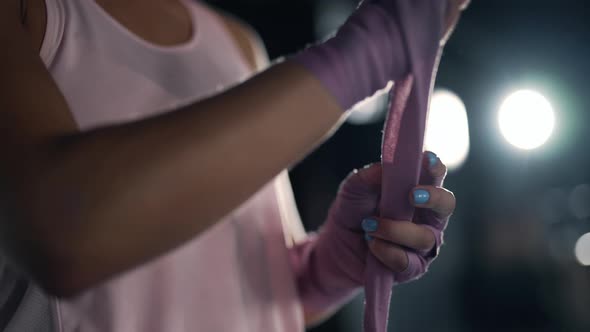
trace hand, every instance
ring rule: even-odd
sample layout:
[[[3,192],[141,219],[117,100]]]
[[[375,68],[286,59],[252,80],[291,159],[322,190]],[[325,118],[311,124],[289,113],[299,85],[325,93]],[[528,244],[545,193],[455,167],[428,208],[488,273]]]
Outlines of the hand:
[[[438,253],[442,240],[443,231],[455,206],[454,194],[440,187],[446,175],[446,168],[434,154],[426,153],[424,169],[420,184],[411,194],[409,198],[417,208],[413,221],[393,221],[370,216],[379,215],[378,210],[381,187],[381,165],[376,164],[352,173],[342,184],[336,198],[329,211],[327,221],[317,235],[309,237],[305,242],[297,244],[290,251],[290,259],[297,281],[298,292],[304,308],[306,316],[315,317],[335,309],[350,299],[363,286],[367,255],[369,250],[396,275],[396,282],[405,282],[421,276]],[[415,190],[425,190],[418,192],[418,196],[414,197]]]
[[[396,275],[396,282],[405,282],[419,277],[427,270],[428,266],[437,255],[442,242],[443,232],[455,207],[455,198],[451,192],[441,187],[446,175],[446,167],[433,153],[427,152],[425,156],[425,168],[419,185],[410,194],[409,200],[417,207],[414,220],[389,220],[377,217],[381,184],[381,166],[377,164],[368,167],[352,174],[343,182],[337,198],[332,207],[329,222],[333,223],[326,226],[325,232],[333,233],[341,244],[336,244],[342,258],[355,258],[346,262],[345,274],[362,284],[366,253],[368,249]]]
[[[420,185],[414,188],[409,198],[416,208],[415,216],[412,221],[393,221],[375,217],[365,219],[362,223],[362,228],[366,233],[365,237],[368,241],[370,251],[386,266],[397,274],[396,283],[405,282],[416,278],[423,274],[432,260],[438,255],[438,251],[442,243],[442,236],[449,219],[455,208],[455,197],[451,192],[441,187],[446,175],[446,167],[433,153],[427,152],[424,159],[426,168],[420,181]]]
[[[334,97],[343,110],[347,110],[355,104],[383,88],[391,81],[396,81],[405,77],[409,72],[412,63],[430,59],[436,56],[448,29],[449,31],[459,15],[456,0],[450,0],[450,5],[440,0],[364,0],[333,37],[298,54],[293,60],[303,66],[321,82],[330,94]],[[410,44],[414,52],[409,52]]]

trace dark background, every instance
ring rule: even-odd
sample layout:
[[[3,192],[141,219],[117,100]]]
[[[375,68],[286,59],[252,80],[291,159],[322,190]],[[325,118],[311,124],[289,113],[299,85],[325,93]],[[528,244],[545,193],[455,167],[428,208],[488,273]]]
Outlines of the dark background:
[[[436,84],[457,93],[466,104],[470,128],[470,153],[463,167],[449,175],[445,186],[457,195],[458,208],[446,233],[446,245],[430,273],[419,281],[395,287],[391,315],[391,331],[590,331],[590,268],[581,266],[575,258],[573,249],[578,238],[590,230],[589,217],[575,217],[570,207],[572,191],[579,185],[590,182],[589,120],[590,26],[588,1],[506,0],[474,0],[445,51]],[[302,218],[308,229],[313,230],[321,224],[339,183],[352,169],[379,160],[382,120],[371,124],[359,125],[346,124],[336,135],[292,170],[291,175]],[[219,0],[212,3],[242,18],[257,30],[266,44],[271,59],[294,52],[317,38],[314,28],[317,24],[331,24],[316,20],[322,13],[321,5],[332,1],[243,0],[239,1]],[[557,116],[556,129],[549,141],[541,148],[527,152],[511,147],[501,136],[496,121],[498,106],[508,93],[519,88],[532,88],[542,93],[551,101]],[[360,331],[363,299],[359,298],[333,318],[312,331]],[[590,196],[577,197],[578,204],[590,205]],[[354,7],[355,1],[331,0],[341,3]]]

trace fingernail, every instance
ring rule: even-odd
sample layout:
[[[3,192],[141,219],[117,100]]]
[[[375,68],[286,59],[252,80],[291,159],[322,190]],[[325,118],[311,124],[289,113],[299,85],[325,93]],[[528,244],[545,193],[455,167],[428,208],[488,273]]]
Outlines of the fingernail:
[[[427,154],[429,165],[431,168],[435,166],[437,162],[438,158],[436,154],[432,152],[428,151]]]
[[[415,204],[425,204],[429,201],[430,197],[430,195],[428,191],[422,189],[418,189],[413,192],[414,197],[414,200]]]
[[[368,235],[370,234],[365,233],[364,237],[366,241],[371,241],[373,239],[372,236]]]
[[[378,226],[378,222],[376,220],[372,219],[366,219],[362,221],[362,227],[365,232],[372,232],[376,231]]]

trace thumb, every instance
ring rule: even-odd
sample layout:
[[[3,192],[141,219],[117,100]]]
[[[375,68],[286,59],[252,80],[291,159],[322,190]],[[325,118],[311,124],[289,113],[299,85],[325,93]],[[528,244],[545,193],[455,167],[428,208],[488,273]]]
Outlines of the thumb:
[[[330,216],[349,229],[354,230],[360,230],[361,221],[365,218],[376,214],[381,190],[381,164],[373,164],[362,169],[353,171],[343,182],[336,198],[330,210]]]
[[[351,172],[343,182],[340,188],[340,192],[345,192],[352,195],[357,194],[365,195],[368,193],[379,194],[381,190],[382,167],[380,163],[375,163],[365,166],[364,168]]]

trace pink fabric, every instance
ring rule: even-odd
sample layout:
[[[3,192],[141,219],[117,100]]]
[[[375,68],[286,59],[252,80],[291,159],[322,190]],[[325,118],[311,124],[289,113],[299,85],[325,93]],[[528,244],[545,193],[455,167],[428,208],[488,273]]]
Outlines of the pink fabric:
[[[382,148],[383,181],[380,212],[383,217],[396,220],[413,220],[414,207],[408,202],[408,193],[418,182],[422,159],[424,129],[434,71],[438,57],[444,17],[447,2],[439,0],[365,0],[335,36],[324,43],[319,44],[296,56],[293,60],[308,68],[327,88],[345,110],[386,85],[389,80],[397,80],[392,95],[391,108],[385,128]],[[367,264],[365,274],[365,289],[366,301],[364,331],[386,332],[391,292],[395,277],[371,254],[366,254]],[[425,272],[429,261],[417,253],[409,253],[409,268],[396,278],[402,281],[414,279]],[[358,263],[358,257],[342,257],[332,254],[323,263],[336,268],[341,265],[345,274],[348,269]],[[321,246],[321,239],[314,250],[308,255],[317,261],[328,253],[314,253],[327,246],[326,252],[338,244]],[[362,253],[362,247],[349,243]],[[341,295],[336,294],[332,300],[339,301]],[[440,232],[435,229],[439,245]]]
[[[392,2],[397,12],[410,60],[411,75],[396,85],[393,91],[390,111],[385,125],[382,152],[383,176],[383,186],[381,196],[381,216],[395,220],[413,220],[414,208],[407,199],[409,192],[418,184],[422,162],[424,134],[430,95],[434,80],[434,73],[439,58],[440,40],[443,35],[442,27],[446,8],[446,1],[434,1],[398,0]],[[364,327],[366,331],[386,332],[387,328],[391,291],[395,278],[374,256],[369,255],[365,287],[366,302]],[[396,278],[403,280],[416,278],[426,272],[429,261],[417,253],[409,253],[409,268]],[[441,244],[441,230],[434,228],[438,246]]]
[[[337,196],[330,209],[326,223],[316,235],[299,244],[290,252],[297,279],[298,288],[306,313],[312,317],[318,317],[337,309],[360,291],[362,286],[370,275],[367,268],[372,262],[366,258],[371,257],[360,221],[367,217],[378,215],[384,206],[396,205],[394,201],[388,203],[381,198],[382,188],[392,186],[396,183],[386,183],[387,178],[383,176],[385,165],[375,164],[354,172],[343,181]],[[429,209],[418,209],[412,220],[432,230],[436,239],[435,248],[426,252],[408,252],[409,265],[406,270],[394,276],[397,284],[413,280],[423,275],[438,253],[438,249],[442,243],[442,232],[446,226],[448,219],[440,219]],[[433,178],[429,172],[422,172],[419,184],[437,186],[442,185],[442,178]],[[388,296],[391,287],[383,289]],[[387,317],[380,316],[385,324]],[[387,275],[392,276],[392,272],[386,271]],[[430,166],[424,163],[425,168]]]
[[[373,216],[377,213],[381,184],[381,169],[379,165],[375,166],[353,173],[344,180],[330,209],[325,223],[317,235],[298,245],[296,251],[292,251],[294,263],[299,291],[304,306],[308,313],[315,315],[333,311],[346,302],[361,290],[364,280],[368,248],[361,225],[361,221],[368,216]]]
[[[301,64],[315,74],[315,75],[338,101],[343,110],[348,110],[355,104],[370,96],[387,85],[390,80],[401,79],[408,71],[408,60],[404,48],[404,43],[398,22],[388,8],[384,8],[383,1],[364,1],[355,12],[338,31],[335,36],[320,44],[315,45],[296,55],[292,60]]]
[[[301,332],[304,328],[300,303],[298,299],[282,228],[276,186],[270,183],[216,226],[177,250],[126,273],[69,301],[54,301],[59,316],[57,330],[64,332],[131,332],[258,331]],[[172,47],[159,47],[142,40],[122,27],[91,0],[46,0],[48,15],[47,31],[40,55],[65,97],[81,130],[105,125],[123,123],[155,115],[213,94],[246,78],[250,71],[218,17],[198,2],[185,2],[194,24],[194,37],[185,44]],[[89,177],[96,170],[88,169]]]

